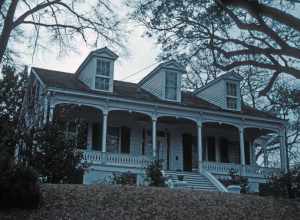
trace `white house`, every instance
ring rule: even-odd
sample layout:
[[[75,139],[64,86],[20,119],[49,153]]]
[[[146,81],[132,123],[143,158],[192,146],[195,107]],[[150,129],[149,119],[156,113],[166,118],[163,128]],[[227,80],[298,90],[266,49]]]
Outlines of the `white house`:
[[[227,191],[218,179],[227,177],[230,169],[236,170],[240,175],[248,177],[252,190],[257,189],[257,183],[264,182],[266,177],[287,169],[285,138],[284,133],[286,122],[263,112],[251,108],[241,103],[240,86],[241,76],[234,73],[226,73],[203,87],[192,92],[181,91],[182,76],[186,69],[174,61],[170,61],[160,64],[137,84],[114,80],[114,64],[118,56],[106,47],[91,52],[75,73],[68,73],[32,67],[31,72],[31,79],[28,105],[34,105],[34,114],[27,113],[28,126],[37,121],[40,127],[48,121],[58,120],[65,121],[68,126],[68,133],[76,130],[72,125],[72,114],[62,117],[62,107],[77,105],[80,111],[76,111],[85,122],[88,128],[86,133],[87,145],[84,151],[84,158],[90,165],[84,176],[83,183],[88,184],[102,181],[116,172],[125,172],[129,171],[136,174],[138,183],[142,185],[145,169],[151,160],[155,158],[163,161],[164,174],[172,177],[170,181],[176,182],[176,175],[183,175],[187,187],[212,190]],[[276,168],[264,167],[259,166],[256,161],[256,146],[265,144],[264,138],[271,133],[278,135],[277,139],[280,143],[280,161],[281,167]]]

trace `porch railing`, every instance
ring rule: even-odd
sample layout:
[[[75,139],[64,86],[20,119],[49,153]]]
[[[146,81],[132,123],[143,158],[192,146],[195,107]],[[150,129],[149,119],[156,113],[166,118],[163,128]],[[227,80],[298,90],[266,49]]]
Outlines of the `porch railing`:
[[[266,178],[266,177],[274,175],[279,174],[281,170],[278,168],[268,168],[262,167],[255,165],[246,165],[243,170],[243,166],[239,164],[228,163],[208,162],[203,162],[203,168],[209,172],[215,174],[224,175],[228,175],[229,171],[232,170],[236,172],[240,175],[250,177]]]
[[[88,163],[105,165],[122,166],[136,168],[144,168],[148,166],[151,162],[151,159],[145,156],[137,156],[126,154],[109,153],[105,153],[97,151],[92,151],[84,150],[82,151],[83,155],[83,160]]]

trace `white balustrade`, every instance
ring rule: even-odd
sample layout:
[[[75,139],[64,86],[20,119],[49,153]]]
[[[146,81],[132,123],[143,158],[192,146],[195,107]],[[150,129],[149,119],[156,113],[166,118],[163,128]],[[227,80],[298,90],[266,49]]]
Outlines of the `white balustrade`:
[[[203,168],[209,172],[215,174],[224,175],[228,175],[231,170],[235,171],[238,175],[241,175],[242,167],[242,165],[238,164],[229,163],[225,163],[209,162],[205,161],[204,163],[203,161]],[[245,168],[245,176],[250,177],[266,178],[280,173],[280,169],[278,168],[268,168],[257,166],[246,165]]]
[[[89,163],[98,164],[108,165],[119,166],[142,168],[146,167],[150,164],[151,160],[151,159],[145,156],[135,156],[127,154],[105,153],[98,151],[92,151],[84,150],[82,151],[83,155],[83,160]]]

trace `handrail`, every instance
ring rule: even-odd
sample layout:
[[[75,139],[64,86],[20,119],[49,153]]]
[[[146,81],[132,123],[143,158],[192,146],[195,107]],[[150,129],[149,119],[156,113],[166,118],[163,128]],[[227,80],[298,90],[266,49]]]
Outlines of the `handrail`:
[[[83,161],[94,164],[108,165],[121,166],[132,167],[143,168],[147,167],[150,163],[151,159],[146,156],[136,156],[128,154],[122,154],[102,152],[98,151],[82,150],[83,157]]]
[[[270,176],[279,174],[281,169],[277,168],[271,168],[261,167],[257,165],[245,165],[244,168],[241,164],[227,163],[209,162],[205,161],[204,163],[203,161],[203,169],[211,173],[216,174],[224,175],[228,175],[230,170],[234,170],[240,175],[251,177],[265,178]]]
[[[207,171],[206,170],[202,170],[201,173],[204,176],[217,188],[220,192],[228,192],[228,190],[217,178]]]

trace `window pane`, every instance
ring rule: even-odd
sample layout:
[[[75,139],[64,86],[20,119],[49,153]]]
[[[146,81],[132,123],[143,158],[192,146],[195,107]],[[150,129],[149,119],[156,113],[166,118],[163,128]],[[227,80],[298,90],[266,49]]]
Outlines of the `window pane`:
[[[107,136],[107,151],[113,153],[118,153],[119,151],[119,138],[120,140],[119,133],[120,135],[119,128],[117,127],[108,127]]]
[[[110,63],[109,61],[97,60],[96,73],[96,75],[100,75],[109,76],[110,74]]]
[[[228,83],[226,84],[227,86],[227,95],[233,96],[237,96],[237,85],[233,83]]]
[[[95,88],[101,90],[108,90],[109,88],[109,79],[107,78],[100,77],[96,77],[95,80]]]
[[[169,89],[167,86],[166,91],[166,92],[165,96],[166,94],[166,99],[175,100],[176,100],[177,95],[177,91],[176,88],[169,87]]]
[[[235,98],[227,97],[227,108],[232,109],[237,109],[237,98]]]
[[[166,72],[166,80],[165,97],[166,99],[175,100],[177,99],[177,73],[173,72]]]

